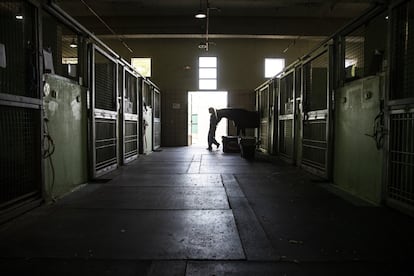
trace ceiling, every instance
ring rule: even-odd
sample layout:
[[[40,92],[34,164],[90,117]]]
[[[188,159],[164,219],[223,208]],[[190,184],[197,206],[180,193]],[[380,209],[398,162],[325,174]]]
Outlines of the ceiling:
[[[337,29],[353,18],[358,16],[378,2],[371,0],[254,0],[209,0],[210,14],[209,32],[213,34],[252,35],[282,35],[323,36],[330,35]],[[56,0],[57,4],[64,10],[97,35],[106,35],[112,33],[97,18],[88,7],[88,6],[100,17],[119,35],[180,34],[201,34],[205,32],[205,19],[197,19],[193,17],[200,8],[206,10],[206,0],[74,0]]]

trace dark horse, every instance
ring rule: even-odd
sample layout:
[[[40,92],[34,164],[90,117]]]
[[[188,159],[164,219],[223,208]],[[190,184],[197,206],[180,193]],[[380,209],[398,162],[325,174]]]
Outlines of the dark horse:
[[[216,110],[218,119],[218,123],[223,117],[233,121],[237,129],[237,135],[239,136],[241,131],[244,136],[245,134],[245,128],[258,128],[260,125],[260,119],[258,111],[249,111],[244,109],[236,108],[225,108]]]

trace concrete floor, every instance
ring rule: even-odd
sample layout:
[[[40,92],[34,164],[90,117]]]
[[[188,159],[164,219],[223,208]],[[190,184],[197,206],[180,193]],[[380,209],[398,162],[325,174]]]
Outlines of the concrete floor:
[[[335,190],[331,185],[294,167],[276,160],[270,161],[260,155],[253,161],[244,160],[237,154],[225,154],[219,150],[210,152],[200,147],[169,148],[141,157],[136,161],[105,177],[111,180],[87,185],[53,204],[36,209],[0,227],[0,275],[414,275],[414,270],[411,264],[414,254],[414,219],[390,209],[373,206]]]

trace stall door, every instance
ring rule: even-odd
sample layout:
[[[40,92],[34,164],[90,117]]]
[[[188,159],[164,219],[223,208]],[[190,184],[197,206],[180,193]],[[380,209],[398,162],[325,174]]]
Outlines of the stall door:
[[[277,146],[275,142],[275,91],[275,85],[276,83],[273,79],[269,84],[269,153],[271,154],[275,154],[277,150]]]
[[[138,155],[138,78],[131,70],[124,68],[123,81],[124,85],[123,94],[123,114],[123,129],[122,133],[123,149],[123,162],[124,164],[136,159]]]
[[[258,90],[257,94],[258,110],[260,115],[259,138],[260,143],[259,145],[259,149],[267,153],[269,152],[270,141],[269,136],[270,138],[269,127],[269,86],[267,83],[265,86]]]
[[[24,1],[10,1],[0,4],[0,54],[4,59],[0,58],[0,182],[0,223],[28,210],[40,203],[42,187],[42,165],[41,148],[42,126],[41,119],[42,103],[39,91],[39,75],[37,59],[36,24],[35,7]],[[16,20],[14,11],[21,10],[25,20]],[[48,156],[51,151],[46,151],[44,157]]]
[[[389,130],[387,160],[386,197],[387,203],[414,215],[414,80],[414,35],[413,31],[414,27],[414,1],[408,1],[393,8],[391,17],[392,21],[391,54],[392,52],[390,82],[391,82],[388,101],[387,126]]]
[[[142,84],[142,92],[141,96],[142,96],[140,107],[141,113],[140,115],[142,120],[142,125],[140,129],[140,154],[148,154],[152,152],[152,146],[153,140],[152,138],[153,134],[152,130],[153,126],[153,115],[152,117],[153,109],[152,88],[150,84],[147,80],[143,79]]]
[[[117,98],[117,65],[116,61],[98,47],[94,45],[92,47],[92,98],[92,110],[92,116],[91,125],[92,133],[91,137],[92,141],[92,173],[93,177],[97,177],[114,169],[118,166],[118,150],[117,131],[118,127]]]
[[[155,150],[161,147],[161,97],[160,92],[159,90],[155,88],[153,92],[153,150]]]
[[[329,173],[328,169],[329,145],[329,78],[328,63],[329,65],[328,51],[325,51],[305,64],[303,68],[304,104],[303,132],[302,145],[302,167],[313,173],[317,174],[328,179]]]
[[[278,127],[279,123],[278,119],[279,107],[279,78],[274,78],[269,85],[270,92],[269,95],[270,108],[269,112],[270,124],[269,122],[270,127],[269,129],[270,133],[271,141],[270,140],[271,146],[270,153],[275,155],[278,154],[278,150],[279,144],[278,146],[279,136]]]
[[[294,162],[294,130],[295,126],[294,117],[295,102],[294,93],[294,74],[295,73],[291,72],[281,78],[280,80],[279,109],[279,113],[278,117],[279,121],[279,155],[283,158],[292,163]]]

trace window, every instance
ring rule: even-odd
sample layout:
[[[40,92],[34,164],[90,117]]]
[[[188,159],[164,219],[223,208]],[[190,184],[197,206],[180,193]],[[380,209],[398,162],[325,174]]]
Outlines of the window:
[[[285,59],[279,58],[266,58],[265,61],[265,78],[272,78],[283,70],[285,66]]]
[[[215,57],[199,57],[199,89],[202,90],[216,90],[217,88],[217,58]]]
[[[144,77],[151,77],[151,58],[131,58],[131,64],[135,69],[140,74]]]

